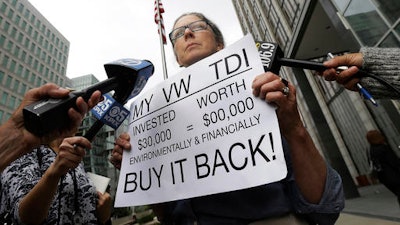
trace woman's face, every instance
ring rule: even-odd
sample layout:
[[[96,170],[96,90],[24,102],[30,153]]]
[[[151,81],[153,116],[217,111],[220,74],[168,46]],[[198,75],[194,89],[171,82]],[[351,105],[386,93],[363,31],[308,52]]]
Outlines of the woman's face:
[[[207,25],[207,29],[194,32],[187,28],[185,30],[184,35],[180,37],[175,40],[174,50],[178,64],[182,66],[186,67],[214,53],[223,48],[223,46],[217,43],[213,32],[211,28]],[[192,15],[188,15],[179,19],[176,23],[173,29],[189,24],[195,21],[199,21],[201,19],[196,16]]]

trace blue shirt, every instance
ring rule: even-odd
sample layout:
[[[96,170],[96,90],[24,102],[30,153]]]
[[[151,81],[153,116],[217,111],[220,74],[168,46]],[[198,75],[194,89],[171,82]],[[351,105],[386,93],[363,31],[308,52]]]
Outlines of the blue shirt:
[[[166,204],[166,210],[164,214],[169,216],[163,219],[163,224],[180,224],[184,225],[189,224],[193,225],[195,220],[200,225],[222,224],[239,225],[244,225],[259,220],[284,215],[289,213],[293,213],[302,217],[306,220],[313,224],[323,224],[325,225],[334,224],[339,216],[340,212],[344,207],[344,196],[341,177],[336,171],[329,166],[327,168],[327,176],[324,193],[319,204],[312,204],[306,201],[300,192],[295,182],[288,144],[283,141],[283,148],[288,170],[287,177],[281,181],[247,189],[212,195],[170,202]]]

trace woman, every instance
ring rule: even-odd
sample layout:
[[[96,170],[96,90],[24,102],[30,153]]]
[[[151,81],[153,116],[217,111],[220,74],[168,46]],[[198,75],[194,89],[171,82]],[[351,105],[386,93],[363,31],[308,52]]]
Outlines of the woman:
[[[282,181],[249,189],[165,203],[154,206],[158,218],[165,224],[194,224],[195,220],[199,224],[248,224],[254,222],[270,222],[276,224],[282,224],[281,219],[299,224],[307,220],[317,223],[326,224],[334,224],[340,212],[344,205],[344,201],[340,176],[331,168],[327,165],[317,150],[310,136],[302,123],[297,107],[295,87],[271,72],[266,72],[256,77],[253,82],[253,94],[269,103],[277,106],[277,115],[282,135],[286,139],[283,143],[288,170],[288,176]],[[176,20],[172,31],[169,36],[172,43],[177,62],[183,67],[187,67],[208,56],[224,48],[224,42],[221,32],[215,24],[199,13],[189,13],[183,15]],[[130,149],[129,136],[125,133],[118,138],[110,160],[116,167],[120,168],[122,149]],[[303,218],[299,221],[297,217],[301,215]]]
[[[102,194],[97,192],[93,184],[86,175],[83,165],[81,162],[85,154],[85,148],[90,148],[91,144],[86,138],[77,136],[68,138],[55,140],[48,146],[42,146],[23,156],[15,161],[8,167],[4,171],[1,176],[2,186],[2,193],[1,206],[0,210],[2,215],[8,213],[13,224],[92,224],[94,225],[103,224],[109,220],[111,213],[111,199],[108,193]]]
[[[367,132],[366,137],[370,145],[369,156],[372,162],[374,172],[375,171],[380,182],[394,194],[396,195],[400,205],[400,160],[398,156],[397,156],[386,142],[385,137],[377,130],[372,130]]]

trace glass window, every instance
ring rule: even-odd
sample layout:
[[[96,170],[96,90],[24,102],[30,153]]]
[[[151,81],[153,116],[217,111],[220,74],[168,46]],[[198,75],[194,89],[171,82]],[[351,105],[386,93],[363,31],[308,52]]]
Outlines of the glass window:
[[[32,66],[31,63],[32,65],[33,57],[30,55],[29,55],[27,64],[30,66]]]
[[[9,15],[7,15],[9,19],[12,19],[14,14],[14,11],[11,9],[9,9],[8,14]]]
[[[30,27],[29,25],[28,30],[27,32],[30,37],[32,34],[33,27],[31,25]]]
[[[0,71],[0,84],[2,84],[3,79],[5,75],[6,74],[2,71]]]
[[[333,0],[333,1],[338,9],[339,11],[339,12],[343,13],[343,12],[346,8],[350,0]]]
[[[26,84],[22,84],[20,92],[22,93],[20,94],[25,94],[27,90],[27,88]]]
[[[22,43],[24,37],[22,33],[20,32],[19,31],[17,39],[18,43]]]
[[[30,80],[29,81],[33,84],[35,82],[36,76],[33,72],[30,77]]]
[[[39,77],[38,78],[36,81],[36,86],[41,86],[42,84],[42,79],[43,78]]]
[[[36,70],[38,70],[38,64],[39,64],[38,60],[35,59],[34,61],[33,68]]]
[[[35,30],[33,35],[33,39],[36,40],[38,39],[38,31]]]
[[[379,46],[382,47],[400,47],[400,43],[398,39],[397,39],[393,33],[390,33]]]
[[[369,0],[353,0],[345,11],[344,15],[347,19],[349,23],[362,41],[364,45],[369,46],[374,46],[382,37],[386,33],[388,29],[387,25],[384,22],[377,12],[374,6]]]
[[[11,51],[13,47],[13,43],[10,39],[7,44],[6,49],[7,50]]]
[[[16,101],[16,97],[12,96],[11,95],[9,102],[8,103],[8,107],[12,109],[16,108],[15,107]]]
[[[40,63],[39,68],[39,73],[42,74],[43,74],[44,66],[42,63]]]
[[[18,14],[15,18],[15,20],[14,20],[16,25],[19,25],[19,23],[21,19],[21,18]]]
[[[3,26],[4,32],[8,33],[8,31],[10,27],[10,23],[6,21],[4,24],[4,28]]]
[[[11,31],[11,32],[10,36],[14,39],[15,39],[17,32],[17,30],[14,26]]]
[[[26,56],[27,52],[26,54],[26,51],[22,51],[21,58],[22,61],[25,62]]]
[[[19,3],[18,10],[21,14],[22,13],[24,8],[24,5],[21,3]]]
[[[21,77],[23,77],[23,66],[22,65],[18,65],[18,71],[17,69],[16,74],[20,76]]]
[[[0,38],[0,47],[3,46],[6,38],[5,36],[1,35]]]
[[[13,86],[13,90],[17,92],[18,92],[20,82],[17,80],[15,80]]]
[[[27,23],[24,19],[23,22],[22,21],[21,26],[22,30],[26,30],[25,29],[27,25]]]
[[[3,68],[9,68],[7,67],[8,65],[9,57],[8,56],[4,56],[3,59],[2,64]]]
[[[30,71],[27,69],[25,69],[24,76],[22,77],[27,78],[29,77]]]
[[[15,71],[16,67],[16,61],[15,60],[11,60],[10,67],[9,69],[11,69],[9,70],[15,73],[16,69]]]
[[[20,51],[20,47],[19,46],[15,46],[14,48],[13,55],[18,58]]]
[[[6,105],[8,97],[8,93],[4,92],[3,93],[0,103],[4,105]]]
[[[39,40],[39,44],[42,45],[43,45],[43,43],[44,37],[41,35],[40,34]]]
[[[0,11],[4,13],[5,13],[5,12],[7,8],[7,6],[3,1],[2,4],[0,8]]]
[[[34,54],[37,55],[37,51],[35,51],[36,49],[36,44],[32,42],[31,46],[30,47],[31,54],[32,53]]]
[[[396,22],[400,17],[400,1],[398,0],[374,0],[378,3],[377,6],[383,13],[385,16],[392,24]]]
[[[399,36],[400,34],[400,24],[395,27],[395,31]]]
[[[7,76],[6,85],[4,86],[9,87],[11,87],[12,80],[13,80],[11,76],[9,75]]]
[[[29,37],[25,38],[24,46],[27,48],[29,47],[30,41],[28,38]]]

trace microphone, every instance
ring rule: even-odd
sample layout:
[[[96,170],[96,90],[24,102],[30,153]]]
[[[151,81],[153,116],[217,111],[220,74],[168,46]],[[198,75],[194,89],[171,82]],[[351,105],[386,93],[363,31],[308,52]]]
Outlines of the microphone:
[[[103,126],[105,124],[115,129],[117,129],[123,122],[130,112],[123,105],[118,102],[108,94],[103,95],[104,100],[96,105],[91,111],[97,119],[93,125],[89,129],[85,134],[84,137],[91,141],[92,141],[97,133]]]
[[[104,94],[103,97],[103,101],[98,103],[91,111],[94,116],[104,124],[105,124],[115,129],[117,129],[123,122],[130,112],[122,105],[115,100],[112,96],[108,94]]]
[[[81,96],[86,101],[88,100],[94,91],[98,90],[103,93],[107,93],[114,90],[114,97],[120,104],[125,104],[128,99],[133,97],[141,91],[147,82],[148,78],[154,73],[154,65],[148,60],[127,59],[118,60],[104,65],[107,75],[109,78],[80,91],[71,92],[66,98],[60,99],[47,99],[31,104],[23,108],[24,125],[28,131],[38,136],[42,136],[56,129],[67,127],[69,123],[68,109],[72,107],[76,107],[76,99]],[[96,125],[101,127],[103,123]],[[94,136],[96,134],[89,134]],[[90,140],[93,138],[87,138]]]
[[[262,41],[256,41],[256,46],[258,49],[262,63],[264,67],[265,71],[270,71],[276,74],[278,74],[281,66],[285,66],[299,68],[321,71],[327,69],[322,63],[310,61],[293,59],[283,58],[283,52],[279,46],[275,43],[268,42]]]

